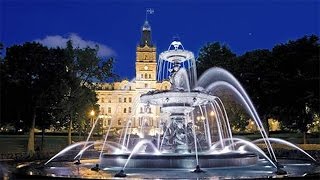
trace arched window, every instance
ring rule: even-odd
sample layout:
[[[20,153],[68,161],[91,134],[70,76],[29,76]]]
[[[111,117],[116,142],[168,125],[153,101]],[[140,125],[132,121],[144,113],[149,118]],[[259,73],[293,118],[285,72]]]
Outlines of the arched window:
[[[140,107],[140,113],[143,113],[143,107]]]
[[[149,74],[145,73],[145,79],[149,78],[146,76]]]
[[[151,74],[149,74],[149,79],[151,79]]]
[[[145,88],[148,88],[148,84],[146,82],[145,84]]]
[[[143,79],[143,74],[141,74],[141,79]]]
[[[123,113],[126,113],[127,112],[126,109],[125,107]]]

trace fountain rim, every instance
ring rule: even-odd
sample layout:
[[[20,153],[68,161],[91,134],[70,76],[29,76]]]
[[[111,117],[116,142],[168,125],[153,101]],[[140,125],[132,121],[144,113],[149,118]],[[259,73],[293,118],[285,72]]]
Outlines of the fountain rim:
[[[178,62],[183,62],[189,60],[194,59],[194,55],[191,51],[179,49],[175,50],[168,50],[161,53],[160,52],[159,58],[172,63],[176,62],[178,59]]]
[[[199,91],[174,91],[169,90],[165,91],[152,91],[148,93],[140,95],[140,101],[147,104],[152,105],[160,105],[165,106],[169,104],[178,104],[178,106],[181,106],[181,104],[187,107],[189,106],[193,107],[201,105],[204,105],[215,100],[216,100],[217,96],[216,96],[206,93]],[[171,98],[175,98],[173,100],[169,99]]]
[[[132,156],[131,159],[149,159],[170,158],[182,159],[183,158],[190,158],[195,159],[195,153],[188,153],[184,154],[174,153],[163,153],[159,154],[147,153],[137,153]],[[231,152],[215,154],[205,153],[199,153],[198,155],[199,157],[208,158],[222,159],[229,158],[239,158],[252,157],[256,157],[258,156],[257,153],[251,152],[238,152],[234,151],[236,152]],[[128,158],[130,155],[130,153],[112,154],[108,153],[104,153],[102,156],[102,158],[109,157],[117,157]]]

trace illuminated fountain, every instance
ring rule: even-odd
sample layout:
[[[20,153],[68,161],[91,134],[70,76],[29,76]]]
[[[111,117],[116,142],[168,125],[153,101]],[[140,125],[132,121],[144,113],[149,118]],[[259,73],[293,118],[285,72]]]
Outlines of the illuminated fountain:
[[[276,175],[283,175],[287,174],[286,166],[281,165],[277,159],[271,144],[273,142],[284,144],[300,151],[314,161],[315,159],[298,147],[286,141],[268,137],[260,119],[250,99],[238,81],[226,70],[219,68],[212,68],[207,71],[197,80],[196,73],[195,59],[192,52],[185,50],[181,42],[175,40],[170,45],[168,50],[163,52],[159,55],[158,68],[158,81],[169,78],[172,89],[163,91],[150,91],[134,101],[133,111],[142,104],[147,109],[154,105],[161,110],[159,119],[157,135],[151,138],[143,136],[144,122],[140,130],[141,137],[137,142],[132,138],[128,130],[131,126],[131,120],[135,117],[132,113],[128,118],[127,127],[122,131],[120,140],[116,142],[108,141],[110,126],[103,141],[96,142],[90,141],[88,137],[86,142],[75,144],[65,149],[44,164],[52,171],[50,164],[57,157],[77,146],[83,149],[73,158],[78,160],[75,165],[69,163],[66,167],[72,166],[83,167],[80,160],[84,152],[93,147],[100,147],[99,156],[93,164],[98,164],[91,170],[95,171],[104,170],[102,177],[111,177],[110,173],[118,177],[125,177],[128,170],[131,177],[150,178],[150,174],[145,170],[149,168],[160,172],[164,169],[180,169],[176,172],[192,171],[197,173],[206,171],[210,174],[199,176],[202,177],[210,177],[215,176],[212,172],[224,167],[234,167],[233,172],[241,174],[241,171],[249,171],[240,176],[230,175],[237,178],[246,177],[256,177],[252,168],[259,168],[260,177],[269,177],[270,173]],[[233,137],[227,112],[221,99],[216,92],[221,90],[232,92],[236,100],[242,104],[244,109],[254,121],[261,135],[261,139],[252,142],[242,139]],[[256,145],[257,142],[262,142],[266,148],[266,153]],[[302,176],[296,171],[289,174]],[[161,173],[154,176],[162,176]],[[164,176],[165,179],[171,176]],[[134,175],[137,171],[139,175]]]
[[[180,41],[173,41],[167,51],[163,52],[159,55],[159,63],[158,78],[164,75],[166,71],[170,72],[169,78],[171,85],[171,89],[167,91],[151,91],[140,96],[140,103],[144,103],[147,109],[150,106],[157,106],[161,108],[161,113],[164,118],[160,118],[162,126],[162,135],[159,134],[156,151],[153,153],[141,153],[134,151],[128,153],[116,154],[104,154],[101,159],[101,167],[112,167],[116,166],[126,168],[197,168],[201,167],[206,168],[230,166],[244,166],[256,164],[258,160],[258,154],[247,151],[239,151],[234,144],[230,124],[223,104],[219,97],[214,95],[214,88],[225,85],[216,83],[225,83],[233,88],[232,90],[239,94],[246,94],[242,89],[238,90],[232,84],[225,81],[214,81],[208,85],[203,83],[205,78],[200,78],[198,82],[196,76],[195,58],[192,52],[185,50]],[[232,81],[233,76],[223,69],[213,68],[206,73],[219,72],[220,78],[228,78]],[[275,166],[276,160],[271,147],[267,140],[265,141],[271,156],[270,162]],[[212,129],[209,127],[215,127],[217,130],[218,141],[212,142]],[[254,117],[265,140],[266,134],[260,121]],[[196,130],[196,121],[202,121],[202,129]],[[253,114],[254,110],[248,105],[247,110]],[[211,148],[214,143],[220,143],[213,149]],[[196,116],[196,111],[200,111],[200,116]],[[245,99],[241,96],[245,103],[250,104]],[[237,83],[236,79],[233,83]],[[149,142],[149,145],[153,143]],[[260,151],[266,157],[264,153]]]

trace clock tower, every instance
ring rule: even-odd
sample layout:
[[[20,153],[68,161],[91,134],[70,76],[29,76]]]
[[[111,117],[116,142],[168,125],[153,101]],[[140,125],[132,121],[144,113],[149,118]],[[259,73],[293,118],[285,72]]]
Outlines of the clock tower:
[[[152,42],[151,31],[151,27],[148,22],[146,20],[142,28],[142,33],[140,41],[136,49],[136,77],[137,89],[145,89],[149,90],[152,89],[156,89],[156,70],[157,66],[156,57],[156,48]]]

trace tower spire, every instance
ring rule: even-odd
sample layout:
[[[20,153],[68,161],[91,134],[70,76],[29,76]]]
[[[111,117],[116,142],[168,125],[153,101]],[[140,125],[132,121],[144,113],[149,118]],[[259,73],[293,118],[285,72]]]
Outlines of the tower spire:
[[[148,15],[149,14],[153,14],[154,12],[155,11],[151,8],[147,8],[146,11],[146,18],[144,24],[142,28],[142,34],[141,39],[139,45],[141,47],[147,46],[149,47],[153,47],[153,45],[151,35],[151,26],[149,24],[148,19],[147,21]]]

